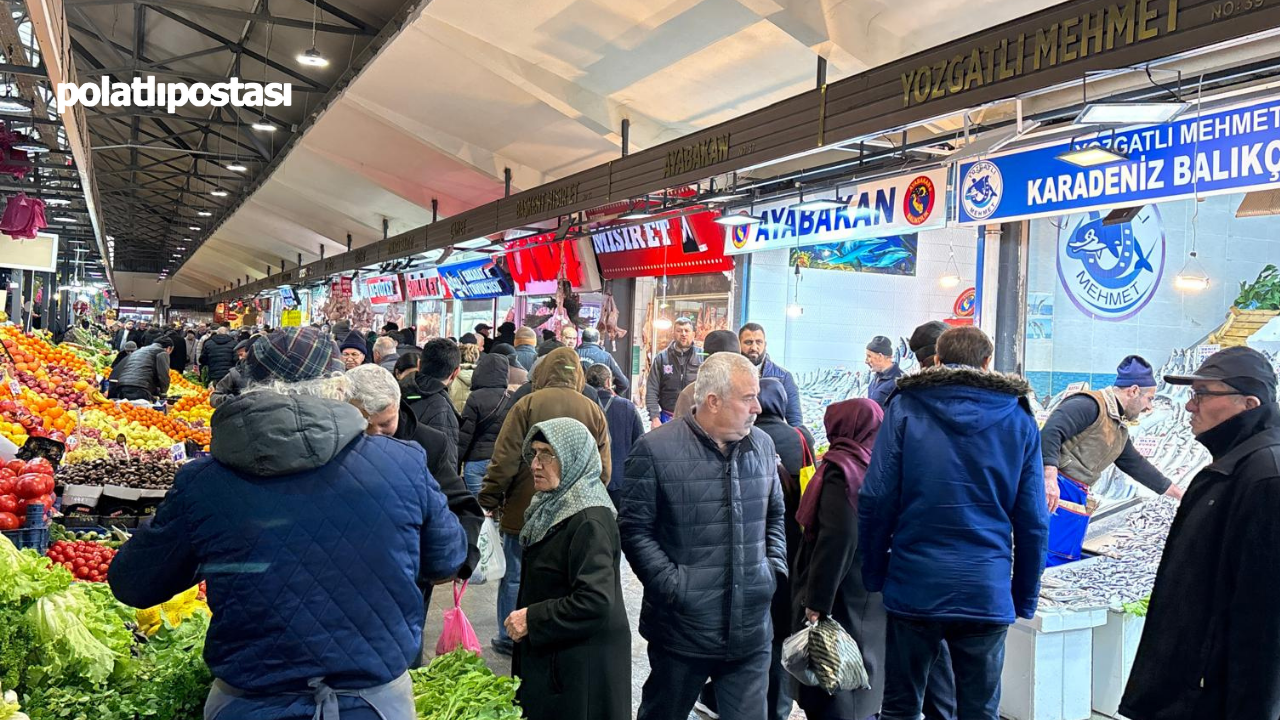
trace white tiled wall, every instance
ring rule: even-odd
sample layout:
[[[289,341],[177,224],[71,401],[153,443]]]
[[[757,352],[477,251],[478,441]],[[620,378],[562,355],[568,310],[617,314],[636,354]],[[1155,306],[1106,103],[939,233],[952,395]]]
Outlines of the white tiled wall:
[[[794,372],[840,367],[863,369],[865,343],[878,334],[905,339],[919,323],[950,317],[955,298],[963,289],[972,285],[976,270],[976,231],[969,229],[949,229],[920,233],[917,272],[914,277],[824,270],[803,269],[797,298],[805,313],[799,318],[787,317],[786,308],[795,296],[796,282],[793,268],[788,266],[788,249],[752,254],[747,319],[765,326],[771,358]],[[946,268],[950,242],[953,246],[963,284],[950,290],[939,287],[938,280]]]

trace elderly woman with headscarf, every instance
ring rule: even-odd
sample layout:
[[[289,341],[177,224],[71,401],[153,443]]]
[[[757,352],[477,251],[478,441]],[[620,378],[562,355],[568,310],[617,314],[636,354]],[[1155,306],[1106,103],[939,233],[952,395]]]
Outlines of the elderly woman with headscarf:
[[[467,553],[466,535],[427,468],[423,449],[391,438],[366,435],[368,420],[348,401],[352,392],[334,341],[314,328],[287,328],[255,341],[246,360],[251,385],[214,412],[212,454],[184,465],[157,511],[118,552],[108,574],[111,590],[123,604],[151,608],[206,580],[210,606],[215,607],[203,653],[214,680],[203,716],[211,720],[300,720],[341,717],[345,720],[389,720],[415,717],[411,680],[407,671],[422,649],[423,595],[419,584],[455,576]]]
[[[507,633],[516,643],[512,669],[521,682],[518,698],[528,720],[628,720],[631,716],[631,663],[630,632],[620,580],[620,539],[614,507],[601,480],[602,463],[596,440],[583,424],[567,417],[537,422],[526,437],[522,451],[533,472],[534,494],[518,539],[524,550],[518,607],[505,621]]]
[[[861,720],[879,714],[884,690],[883,661],[885,650],[886,616],[881,595],[867,591],[861,578],[862,554],[858,544],[858,498],[883,416],[882,407],[874,401],[860,398],[831,404],[826,411],[824,421],[830,446],[801,499],[797,519],[802,529],[802,540],[794,559],[793,585],[796,630],[805,622],[830,617],[840,624],[859,645],[870,678],[870,690],[840,691],[831,696],[819,688],[799,685],[798,702],[810,720]]]

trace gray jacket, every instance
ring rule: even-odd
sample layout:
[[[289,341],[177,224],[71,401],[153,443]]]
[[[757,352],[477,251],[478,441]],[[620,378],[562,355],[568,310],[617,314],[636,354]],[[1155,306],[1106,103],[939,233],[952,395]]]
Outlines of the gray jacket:
[[[168,393],[169,383],[170,357],[168,351],[154,343],[132,353],[122,361],[113,375],[121,387],[137,387],[146,389],[152,396],[162,396]]]
[[[772,637],[770,609],[778,577],[788,575],[784,520],[784,502],[777,473],[776,452],[771,438],[758,428],[730,447],[727,458],[692,417],[683,417],[650,432],[636,442],[626,462],[619,521],[624,553],[645,588],[639,630],[646,639],[678,654],[711,659],[739,659],[768,647]]]
[[[209,400],[210,405],[215,408],[230,399],[241,394],[248,385],[248,380],[242,372],[242,365],[238,364],[227,373],[215,386]]]

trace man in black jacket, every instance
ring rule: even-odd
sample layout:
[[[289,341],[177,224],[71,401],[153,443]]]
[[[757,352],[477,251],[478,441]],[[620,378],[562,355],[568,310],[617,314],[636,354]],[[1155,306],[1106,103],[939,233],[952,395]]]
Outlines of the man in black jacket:
[[[1280,716],[1280,614],[1275,606],[1280,579],[1280,408],[1277,404],[1275,368],[1262,353],[1248,347],[1230,347],[1210,356],[1193,375],[1165,376],[1166,383],[1192,386],[1186,406],[1196,439],[1210,451],[1214,461],[1198,473],[1188,487],[1167,538],[1154,585],[1146,624],[1119,711],[1131,720],[1273,720]]]
[[[419,362],[419,372],[401,381],[402,399],[412,410],[418,422],[443,431],[456,446],[459,436],[460,419],[449,396],[448,387],[459,373],[461,357],[458,345],[444,338],[437,338],[428,342],[423,349]]]
[[[652,429],[672,419],[680,393],[695,380],[702,360],[694,343],[695,335],[692,319],[681,317],[675,321],[673,328],[674,338],[669,346],[653,358],[647,380],[645,402]]]
[[[236,338],[230,334],[227,327],[223,326],[218,328],[214,335],[206,340],[201,351],[200,364],[207,372],[208,381],[212,385],[217,385],[235,365],[237,361],[234,350],[238,342]]]
[[[126,400],[153,400],[166,394],[169,387],[170,356],[173,349],[172,341],[165,337],[161,337],[152,344],[132,352],[117,367],[113,374],[119,383],[119,398]]]
[[[648,641],[651,674],[644,686],[638,720],[686,720],[706,679],[715,677],[719,715],[726,720],[759,720],[765,717],[772,630],[770,607],[779,576],[787,576],[783,500],[776,470],[776,450],[770,437],[752,424],[760,411],[759,380],[755,367],[741,355],[718,352],[703,363],[697,377],[695,415],[674,420],[639,439],[627,460],[619,523],[625,555],[645,588],[639,631]]]

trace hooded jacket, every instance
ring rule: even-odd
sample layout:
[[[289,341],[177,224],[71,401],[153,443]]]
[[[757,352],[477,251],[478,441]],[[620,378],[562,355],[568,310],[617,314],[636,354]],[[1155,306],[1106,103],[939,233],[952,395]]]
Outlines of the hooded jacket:
[[[798,484],[800,471],[803,466],[814,464],[814,440],[808,428],[792,426],[786,416],[788,411],[789,395],[782,381],[776,378],[767,378],[760,383],[759,401],[761,405],[761,412],[757,417],[755,425],[769,435],[774,442],[776,451],[784,467]]]
[[[1048,523],[1039,432],[1026,397],[1031,389],[1024,379],[962,366],[943,366],[897,379],[897,394],[886,411],[859,499],[859,537],[864,554],[863,579],[869,592],[883,591],[885,607],[892,615],[925,620],[957,620],[1006,624],[1034,616],[1047,548]]]
[[[634,446],[626,464],[619,523],[626,558],[645,587],[639,627],[642,636],[670,652],[693,657],[721,660],[739,659],[768,648],[772,637],[770,610],[779,577],[788,574],[784,525],[784,509],[773,442],[757,427],[724,454],[692,417],[678,418],[646,434]]]
[[[609,486],[610,495],[618,498],[625,483],[625,477],[621,471],[634,444],[645,432],[644,424],[635,405],[629,400],[613,392],[608,388],[595,388],[588,385],[585,389],[595,392],[607,422],[611,441],[612,466],[618,470]]]
[[[472,388],[472,382],[476,364],[470,363],[462,363],[456,377],[448,387],[450,400],[456,412],[460,415]]]
[[[229,333],[215,334],[205,341],[201,354],[200,361],[201,366],[207,369],[210,382],[215,384],[223,378],[236,364],[234,349],[238,342],[237,338]]]
[[[313,397],[255,393],[228,401],[214,414],[212,456],[184,464],[152,521],[141,527],[115,557],[108,578],[117,599],[136,607],[152,607],[205,580],[211,605],[217,608],[205,642],[204,657],[214,676],[243,691],[267,696],[255,702],[265,707],[279,705],[271,696],[287,693],[310,695],[308,680],[321,677],[335,689],[360,689],[384,684],[401,676],[420,652],[424,614],[418,582],[453,576],[466,554],[465,534],[428,471],[422,449],[390,438],[365,436],[366,420],[353,405]],[[265,718],[267,710],[241,713],[238,717]]]
[[[166,395],[169,387],[170,354],[156,343],[138,349],[123,359],[113,374],[113,379],[117,380],[120,387],[130,387],[145,388],[153,397]]]
[[[523,459],[523,443],[528,432],[537,422],[562,417],[574,418],[585,425],[597,442],[602,462],[601,480],[607,485],[611,476],[612,459],[609,433],[606,420],[599,404],[581,394],[584,383],[582,368],[577,354],[572,349],[560,347],[546,355],[533,374],[532,393],[516,401],[508,413],[496,440],[491,460],[479,497],[481,506],[487,511],[502,510],[500,529],[507,534],[518,534],[523,527],[525,514],[534,493],[531,469]]]
[[[1145,627],[1119,711],[1132,720],[1272,720],[1280,716],[1280,615],[1276,608],[1277,574],[1280,570],[1280,407],[1273,402],[1235,416],[1196,437],[1211,452],[1214,461],[1194,476],[1182,500],[1165,544],[1155,582]]]
[[[402,399],[412,410],[418,422],[445,432],[453,442],[457,443],[459,430],[459,416],[451,400],[448,387],[438,380],[418,372],[400,381]]]
[[[511,394],[508,390],[509,362],[505,355],[487,354],[482,356],[475,368],[471,381],[471,391],[463,408],[458,444],[459,459],[463,462],[488,460],[492,457],[494,445],[512,403]]]

